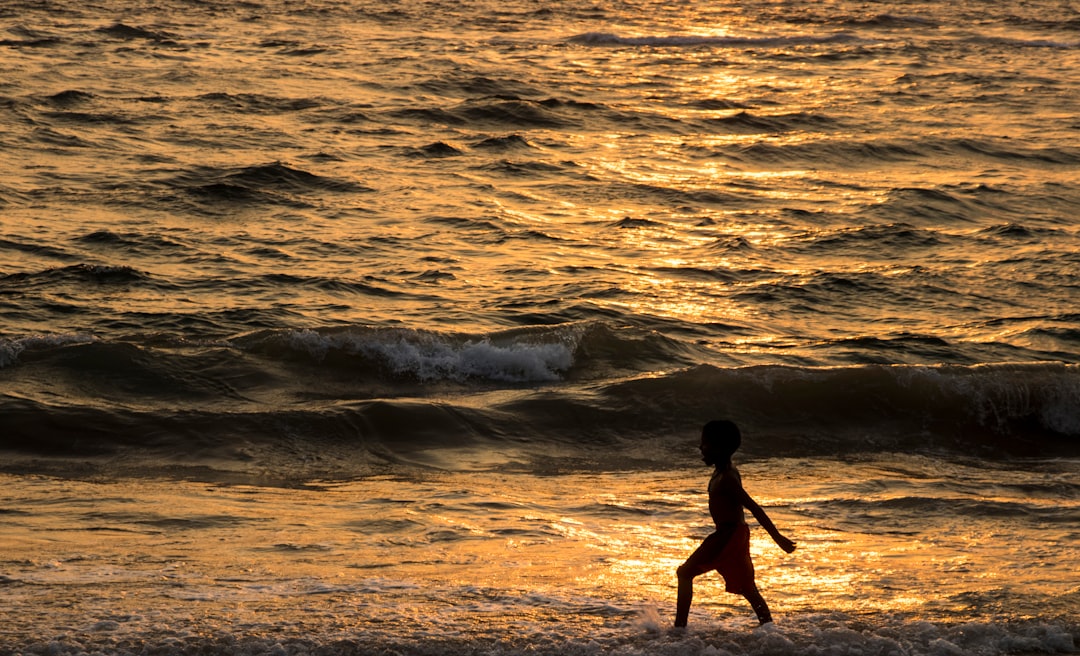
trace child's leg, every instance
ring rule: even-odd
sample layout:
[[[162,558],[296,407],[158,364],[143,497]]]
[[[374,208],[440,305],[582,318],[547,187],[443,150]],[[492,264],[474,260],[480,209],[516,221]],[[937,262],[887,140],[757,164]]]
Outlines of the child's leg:
[[[730,536],[730,532],[717,531],[706,538],[702,543],[677,570],[678,582],[678,591],[675,627],[686,627],[693,594],[693,578],[716,568],[714,562],[723,549]]]
[[[751,605],[757,616],[761,625],[769,623],[773,621],[771,615],[768,605],[756,587],[756,586],[750,591],[744,592],[743,595]]]
[[[678,581],[678,588],[677,605],[675,623],[675,627],[683,627],[687,626],[688,620],[688,616],[692,601],[693,595],[693,580],[696,575],[690,572],[687,567],[684,565],[677,569]]]

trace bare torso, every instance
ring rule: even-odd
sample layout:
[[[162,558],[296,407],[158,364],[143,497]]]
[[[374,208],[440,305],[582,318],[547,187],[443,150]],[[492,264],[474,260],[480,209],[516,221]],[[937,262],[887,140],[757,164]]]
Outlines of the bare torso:
[[[718,530],[736,525],[745,523],[742,501],[742,489],[741,478],[736,468],[732,466],[725,470],[715,472],[710,480],[708,488],[709,496],[709,511]]]

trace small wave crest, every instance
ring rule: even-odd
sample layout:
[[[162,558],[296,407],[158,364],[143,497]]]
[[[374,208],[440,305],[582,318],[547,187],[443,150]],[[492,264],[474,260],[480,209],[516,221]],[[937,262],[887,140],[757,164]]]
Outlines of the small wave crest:
[[[16,338],[0,339],[0,369],[15,365],[19,360],[20,354],[27,350],[48,349],[73,344],[86,344],[94,341],[94,336],[82,333],[71,333],[69,334],[40,334]]]
[[[684,344],[651,331],[613,327],[599,321],[527,327],[483,334],[366,326],[348,326],[340,328],[256,331],[230,340],[235,347],[279,361],[304,361],[318,366],[327,376],[364,374],[372,380],[392,384],[413,382],[422,385],[443,382],[466,384],[525,384],[605,378],[614,374],[654,370],[658,366],[670,368],[689,362]]]
[[[732,115],[711,120],[714,123],[737,132],[756,133],[777,133],[795,131],[819,131],[831,128],[836,124],[835,120],[827,116],[802,112],[768,116],[756,115],[744,110]]]
[[[331,193],[360,193],[373,191],[353,180],[317,174],[280,162],[272,162],[267,164],[236,167],[224,167],[202,166],[189,169],[170,179],[158,182],[171,192],[180,191],[201,204],[279,204],[302,207],[308,205],[310,196]]]
[[[976,36],[968,38],[970,42],[978,44],[985,44],[1007,48],[1044,48],[1068,50],[1080,49],[1080,41],[1066,41],[1047,39],[1031,39],[1015,38],[995,36]]]
[[[160,42],[169,40],[173,36],[165,32],[155,31],[136,26],[131,26],[118,22],[106,27],[99,28],[95,31],[113,38],[123,40],[135,40],[139,39]]]
[[[843,168],[862,166],[869,162],[898,162],[939,159],[949,157],[982,160],[1031,163],[1038,165],[1075,165],[1080,159],[1076,149],[1066,144],[1050,147],[1029,147],[990,138],[972,139],[852,139],[845,136],[841,138],[830,137],[786,143],[757,142],[746,145],[726,146],[717,150],[716,154],[738,162],[757,165],[765,164],[810,165],[824,162]],[[760,117],[745,112],[717,120],[726,127],[746,132],[781,132],[799,130],[823,132],[834,123],[827,116],[795,114],[790,116]]]
[[[111,265],[82,263],[63,267],[54,267],[35,272],[24,272],[0,275],[0,286],[15,285],[24,286],[38,284],[70,283],[75,284],[87,283],[104,284],[114,284],[131,283],[147,280],[149,275],[126,265]]]

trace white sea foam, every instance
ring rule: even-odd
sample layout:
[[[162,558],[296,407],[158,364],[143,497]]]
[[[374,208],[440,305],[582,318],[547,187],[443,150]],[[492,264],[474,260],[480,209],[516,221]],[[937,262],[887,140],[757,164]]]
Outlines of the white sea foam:
[[[625,656],[736,656],[751,655],[802,656],[806,654],[860,656],[991,656],[1020,653],[1075,653],[1074,636],[1062,627],[1044,624],[1017,626],[981,623],[946,626],[920,622],[886,622],[870,626],[825,614],[817,617],[799,619],[750,630],[744,626],[711,627],[686,631],[639,631],[637,626],[581,633],[566,625],[519,627],[516,632],[497,637],[488,636],[471,639],[453,631],[439,632],[421,624],[413,624],[405,635],[387,636],[373,626],[326,635],[310,634],[287,638],[234,631],[225,626],[211,627],[202,635],[182,631],[175,636],[161,636],[149,625],[144,633],[138,629],[141,623],[155,624],[164,618],[138,617],[99,621],[87,627],[84,636],[66,635],[25,645],[18,653],[51,656],[79,655],[101,651],[121,656],[148,652],[175,655],[203,653],[244,656],[267,655],[381,653],[413,654],[590,655],[610,653]],[[341,616],[347,623],[351,612],[343,608]]]
[[[350,332],[323,334],[311,330],[291,331],[287,337],[292,347],[306,352],[319,360],[326,360],[335,351],[364,356],[380,362],[396,375],[415,377],[423,381],[480,379],[504,382],[542,382],[559,380],[562,374],[573,365],[573,339],[563,342],[535,342],[513,339],[500,344],[488,338],[456,340],[437,334],[410,330]]]
[[[971,368],[931,367],[893,368],[904,386],[928,384],[939,390],[937,394],[964,398],[982,424],[990,428],[1006,430],[1009,422],[1026,417],[1037,417],[1043,427],[1065,435],[1080,435],[1080,418],[1075,411],[1080,403],[1080,379],[1076,377],[1077,367],[1070,365],[983,365]]]
[[[73,333],[69,334],[40,334],[11,339],[0,339],[0,369],[17,364],[20,355],[27,349],[38,349],[59,347],[71,344],[81,344],[93,342],[95,338],[91,335],[80,333]]]

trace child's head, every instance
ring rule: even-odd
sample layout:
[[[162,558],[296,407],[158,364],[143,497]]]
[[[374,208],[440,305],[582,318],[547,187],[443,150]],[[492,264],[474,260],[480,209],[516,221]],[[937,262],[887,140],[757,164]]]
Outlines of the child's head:
[[[741,432],[734,422],[726,420],[714,420],[706,423],[702,430],[701,441],[701,448],[706,464],[713,465],[729,463],[732,456],[741,444]]]

